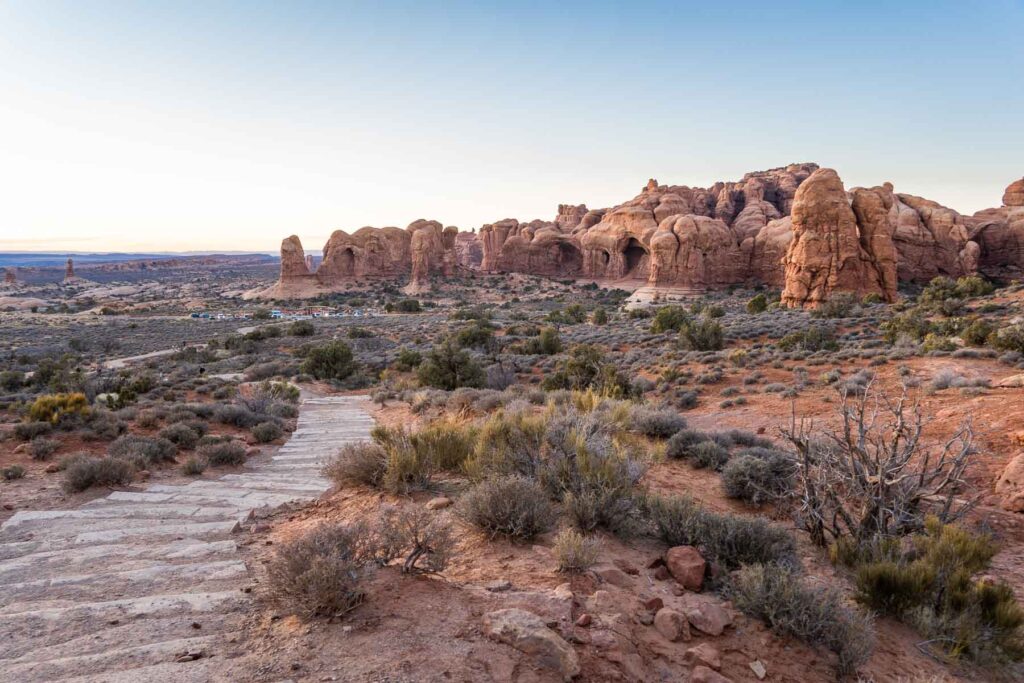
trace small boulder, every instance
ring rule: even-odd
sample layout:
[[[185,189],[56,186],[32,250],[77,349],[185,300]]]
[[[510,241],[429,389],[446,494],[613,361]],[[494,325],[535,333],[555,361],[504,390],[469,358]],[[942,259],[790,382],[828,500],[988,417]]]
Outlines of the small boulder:
[[[668,550],[665,557],[665,563],[674,579],[687,590],[699,591],[702,585],[706,566],[705,561],[696,548],[689,546],[676,546]]]
[[[1018,374],[1004,378],[998,381],[995,386],[1001,388],[1020,388],[1024,387],[1024,374]]]
[[[630,588],[633,582],[630,576],[617,567],[606,565],[602,565],[593,568],[593,573],[602,581],[621,588]]]
[[[995,485],[995,493],[1001,497],[1001,506],[1006,510],[1013,512],[1024,512],[1024,452],[1015,456],[1005,467]]]
[[[542,618],[530,612],[515,608],[510,608],[484,614],[483,625],[485,634],[491,638],[532,656],[542,665],[559,671],[564,680],[570,680],[581,672],[577,655],[573,649],[562,637],[546,626]]]
[[[686,641],[690,640],[691,636],[688,622],[685,616],[679,612],[670,608],[662,608],[655,614],[654,621],[654,625],[657,631],[665,638],[671,642],[680,641],[678,640]]]
[[[426,508],[429,510],[436,510],[446,508],[452,505],[452,499],[443,496],[433,498],[426,503]]]
[[[759,660],[753,660],[749,665],[752,670],[759,680],[763,680],[767,676],[767,671],[765,665]]]
[[[725,609],[713,603],[706,601],[702,601],[689,610],[686,615],[691,626],[708,635],[717,636],[722,634],[727,626],[732,623],[731,617]]]
[[[511,581],[505,579],[489,581],[485,586],[486,590],[490,592],[502,592],[509,591],[512,587]]]
[[[721,669],[721,657],[719,651],[711,645],[707,643],[702,643],[688,649],[684,655],[684,660],[691,665],[703,665],[715,670]]]

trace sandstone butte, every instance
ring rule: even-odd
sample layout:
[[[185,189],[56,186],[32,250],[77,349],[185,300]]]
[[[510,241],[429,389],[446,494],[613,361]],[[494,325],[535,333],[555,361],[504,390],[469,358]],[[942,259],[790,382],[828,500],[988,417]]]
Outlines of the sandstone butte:
[[[930,200],[896,192],[890,182],[877,187],[846,189],[836,171],[806,163],[746,174],[738,182],[719,182],[707,188],[661,185],[652,178],[638,196],[615,207],[594,210],[582,205],[561,204],[553,221],[503,219],[469,232],[421,218],[404,229],[364,227],[351,234],[339,229],[328,239],[319,268],[312,270],[298,237],[290,236],[281,243],[281,277],[275,285],[252,295],[264,298],[304,298],[378,279],[409,278],[408,293],[425,291],[432,276],[451,276],[459,272],[518,273],[612,283],[622,287],[696,291],[732,285],[766,285],[782,288],[784,305],[816,307],[836,292],[877,295],[884,301],[895,301],[899,281],[925,283],[937,276],[1020,274],[1024,269],[1024,178],[1008,185],[1001,206],[966,216]]]

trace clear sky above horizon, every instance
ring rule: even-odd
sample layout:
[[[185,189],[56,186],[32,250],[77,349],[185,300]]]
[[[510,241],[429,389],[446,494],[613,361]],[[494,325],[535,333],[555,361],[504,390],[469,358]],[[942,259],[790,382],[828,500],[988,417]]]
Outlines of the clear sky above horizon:
[[[551,219],[559,202],[607,207],[635,196],[650,176],[669,184],[707,185],[752,171],[808,160],[836,169],[848,187],[892,181],[899,191],[922,195],[967,213],[998,204],[1006,184],[1024,175],[1024,0],[901,2],[521,2],[121,2],[0,0],[0,250],[276,250],[284,236],[298,233],[308,251],[319,250],[333,229],[406,224],[421,216],[466,229],[506,217]]]

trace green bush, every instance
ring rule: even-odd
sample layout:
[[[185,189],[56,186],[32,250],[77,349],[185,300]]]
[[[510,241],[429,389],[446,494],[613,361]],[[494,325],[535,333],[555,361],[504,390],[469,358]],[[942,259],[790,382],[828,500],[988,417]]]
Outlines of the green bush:
[[[418,367],[417,374],[420,384],[450,391],[460,387],[483,387],[485,376],[482,368],[470,355],[466,350],[462,349],[451,339],[446,339],[442,343],[435,345],[426,358]]]
[[[1024,324],[1008,325],[998,330],[989,337],[989,344],[994,348],[1005,351],[1013,351],[1024,354]]]
[[[243,464],[246,458],[246,449],[243,444],[235,440],[222,441],[224,442],[207,444],[199,447],[198,453],[210,466],[235,466]]]
[[[581,344],[573,347],[565,360],[559,363],[558,369],[545,379],[542,386],[547,390],[565,389],[578,390],[592,389],[605,396],[616,397],[629,396],[631,389],[629,381],[613,364],[604,362],[604,356],[598,347],[588,344]]]
[[[747,302],[746,307],[747,312],[751,314],[759,314],[765,312],[768,307],[768,302],[766,297],[762,292],[753,297]]]
[[[597,325],[604,325],[608,323],[608,315],[605,309],[599,307],[594,310],[592,314],[591,319],[592,324]]]
[[[62,486],[66,492],[71,493],[79,492],[95,486],[122,486],[131,482],[133,474],[133,467],[127,461],[112,457],[98,458],[84,456],[74,458],[69,462],[64,471]]]
[[[962,332],[960,336],[964,343],[968,345],[977,347],[984,346],[989,338],[995,330],[994,326],[986,320],[980,318],[971,322]]]
[[[11,481],[23,478],[25,475],[25,469],[20,465],[14,464],[0,469],[0,477],[5,481]]]
[[[680,331],[685,323],[689,322],[689,317],[686,312],[681,306],[673,305],[658,307],[651,324],[650,330],[652,333],[675,332]]]
[[[972,275],[970,276],[964,276],[957,279],[955,290],[958,296],[968,298],[984,296],[992,293],[996,289],[989,281],[978,275]]]
[[[404,428],[390,428],[379,424],[372,431],[371,435],[374,441],[383,448],[387,456],[386,468],[381,483],[382,487],[391,493],[406,493],[413,490],[428,488],[433,474],[434,465],[425,451],[416,448],[410,434]]]
[[[811,352],[822,350],[838,350],[839,346],[831,328],[819,326],[813,326],[806,329],[788,334],[779,339],[778,346],[782,351],[799,350]]]
[[[32,458],[36,460],[44,460],[57,451],[61,444],[58,440],[41,437],[35,437],[29,444],[29,452]]]
[[[180,448],[186,450],[192,450],[197,444],[201,435],[185,423],[181,422],[167,426],[159,432],[159,436],[166,439]]]
[[[724,333],[721,324],[709,316],[702,316],[696,319],[684,322],[680,328],[680,341],[683,347],[690,350],[706,351],[721,350],[724,345]]]
[[[140,469],[147,469],[161,463],[173,461],[177,453],[177,446],[166,438],[159,437],[155,438],[131,434],[124,434],[111,443],[108,449],[108,453],[111,457],[125,460],[133,464]]]
[[[14,429],[15,436],[19,439],[25,441],[29,441],[34,439],[39,436],[52,433],[52,427],[51,423],[43,421],[31,421],[17,424]]]
[[[823,318],[844,318],[849,317],[853,314],[858,302],[853,294],[846,292],[840,292],[834,294],[819,306],[812,313],[812,317]]]
[[[266,421],[258,424],[252,428],[251,433],[258,443],[264,444],[272,442],[281,437],[284,431],[279,423],[272,421]]]
[[[90,412],[88,401],[83,393],[60,393],[38,396],[29,409],[28,416],[30,420],[57,424],[67,416],[85,416]]]
[[[883,322],[880,327],[887,342],[891,344],[895,344],[902,339],[918,342],[924,339],[926,335],[933,331],[933,325],[921,310],[915,308],[899,314]]]
[[[689,545],[700,547],[705,557],[720,563],[727,569],[734,569],[746,564],[756,563],[798,565],[795,538],[785,529],[775,526],[763,519],[710,512],[699,507],[690,498],[653,496],[647,502],[647,512],[658,536],[670,546]]]
[[[632,428],[639,433],[652,438],[667,439],[686,428],[686,420],[674,410],[666,408],[657,409],[644,406],[635,406],[631,412]]]
[[[556,513],[544,489],[536,481],[513,475],[485,480],[477,484],[462,496],[458,504],[458,513],[463,519],[486,532],[492,537],[499,535],[521,540],[527,540],[550,529],[554,524]]]
[[[954,657],[965,657],[985,663],[998,663],[1024,660],[1024,609],[1017,602],[1010,587],[1005,583],[973,578],[986,571],[998,549],[991,537],[972,533],[954,525],[944,525],[933,517],[926,521],[924,532],[911,537],[913,550],[863,562],[856,566],[857,600],[871,608],[896,617],[914,626],[927,638],[943,645],[947,652]]]
[[[480,429],[473,452],[465,462],[464,469],[473,479],[482,479],[488,476],[516,474],[533,478],[538,477],[542,450],[547,423],[544,417],[523,412],[498,411],[489,417]]]
[[[322,380],[342,380],[347,378],[355,371],[356,367],[351,349],[347,344],[339,340],[335,340],[311,349],[301,366],[302,372]]]
[[[423,458],[430,461],[433,467],[440,470],[461,471],[473,453],[476,441],[477,431],[472,425],[458,423],[451,420],[437,420],[411,435],[410,440],[413,448],[420,452]]]
[[[455,341],[458,346],[463,348],[480,347],[485,347],[493,340],[493,326],[487,322],[478,320],[471,323],[458,330],[455,335]]]
[[[420,302],[415,299],[405,299],[400,301],[394,305],[394,311],[401,313],[418,313],[423,310]]]
[[[693,450],[699,444],[711,441],[711,436],[703,432],[693,429],[684,428],[672,436],[668,441],[666,445],[666,456],[671,459],[684,459],[688,460],[694,457]]]
[[[408,372],[418,367],[423,362],[422,354],[415,350],[407,348],[402,348],[399,352],[396,360],[392,366],[400,372]]]
[[[735,606],[745,613],[762,620],[774,631],[784,636],[792,636],[814,647],[822,647],[835,653],[837,657],[836,670],[841,675],[851,674],[870,659],[876,641],[875,632],[870,616],[848,607],[840,592],[832,588],[817,588],[803,583],[794,570],[784,567],[753,564],[740,569],[733,577],[729,592]]]

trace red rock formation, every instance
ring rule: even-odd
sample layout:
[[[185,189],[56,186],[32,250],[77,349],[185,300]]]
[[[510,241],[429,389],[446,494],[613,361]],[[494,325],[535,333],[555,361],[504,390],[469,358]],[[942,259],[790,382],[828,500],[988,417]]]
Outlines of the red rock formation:
[[[307,270],[311,273],[315,271],[314,263],[312,254],[305,254],[305,265]]]
[[[839,176],[832,169],[818,169],[798,188],[793,205],[792,218],[793,238],[785,258],[785,285],[781,301],[788,306],[818,306],[838,291],[851,292],[858,296],[877,294],[888,302],[896,298],[895,282],[887,287],[878,262],[893,252],[893,248],[884,246],[884,229],[863,234]],[[879,246],[882,253],[875,253]]]
[[[999,271],[1008,270],[1018,274],[1024,270],[1024,178],[1009,184],[1003,196],[1003,207],[980,211],[968,220],[972,240],[978,243],[980,252],[979,260],[982,271]]]
[[[76,279],[73,263],[73,259],[69,256],[66,262],[66,267],[64,281],[70,281]]]
[[[13,268],[6,268],[4,276],[4,285],[13,285],[17,283],[15,272]]]

